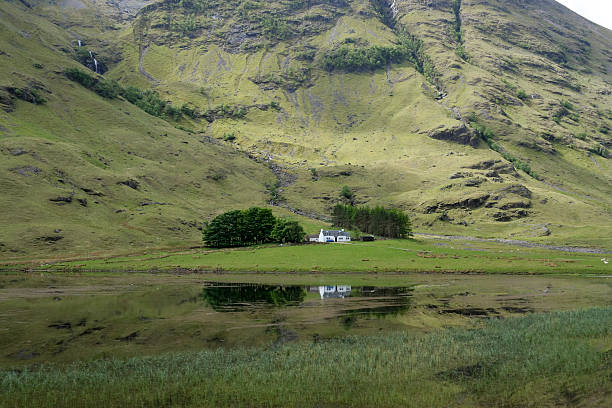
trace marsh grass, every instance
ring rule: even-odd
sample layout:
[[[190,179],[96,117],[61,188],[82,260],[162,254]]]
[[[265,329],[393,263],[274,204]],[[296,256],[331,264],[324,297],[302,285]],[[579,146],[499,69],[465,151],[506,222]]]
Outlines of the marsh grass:
[[[0,372],[0,406],[33,406],[46,407],[77,406],[103,407],[126,406],[395,406],[437,407],[450,405],[521,406],[565,405],[597,393],[610,392],[610,352],[604,352],[612,330],[612,307],[569,312],[531,315],[523,318],[487,321],[480,329],[448,329],[417,337],[402,333],[379,336],[353,337],[312,344],[297,344],[271,349],[240,349],[168,354],[143,358],[99,360],[65,366],[44,366],[36,369]]]

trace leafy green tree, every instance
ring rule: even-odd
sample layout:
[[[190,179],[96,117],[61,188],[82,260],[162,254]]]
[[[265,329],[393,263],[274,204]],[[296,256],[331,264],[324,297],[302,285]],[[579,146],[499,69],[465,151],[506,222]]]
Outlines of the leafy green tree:
[[[344,185],[341,190],[341,196],[349,200],[352,200],[353,198],[353,193],[351,189],[346,185]]]
[[[296,221],[290,220],[278,219],[276,223],[272,232],[272,240],[283,243],[300,243],[303,241],[306,234],[301,225]]]
[[[348,205],[337,204],[332,211],[332,221],[333,225],[343,228],[349,229],[353,227],[354,219],[354,215],[355,207]]]
[[[292,30],[289,26],[281,17],[275,16],[265,16],[261,21],[263,35],[269,39],[273,39],[282,40],[287,39],[293,34]]]
[[[335,226],[345,228],[356,228],[365,233],[383,236],[391,238],[409,238],[412,234],[411,223],[409,217],[401,211],[397,209],[386,209],[380,206],[372,208],[365,206],[357,207],[339,204],[334,207],[332,214],[332,221]]]
[[[243,234],[242,232],[243,226],[243,211],[235,210],[220,215],[213,219],[205,228],[203,234],[203,240],[207,246],[219,248],[240,246],[242,242],[240,238]]]
[[[268,242],[272,240],[272,233],[277,221],[270,209],[254,207],[245,210],[236,210],[224,213],[214,218],[206,227],[203,233],[203,240],[207,246],[219,248],[228,247],[246,246]]]
[[[67,68],[64,72],[67,78],[82,85],[83,86],[89,89],[92,89],[96,82],[96,79],[92,76],[82,71],[77,68]]]
[[[99,80],[93,88],[94,92],[105,98],[109,99],[113,99],[122,93],[122,89],[120,85],[114,80],[102,79],[104,80]]]
[[[253,207],[243,211],[243,223],[244,227],[242,240],[245,245],[261,244],[270,241],[275,226],[277,222],[271,210],[257,207]]]

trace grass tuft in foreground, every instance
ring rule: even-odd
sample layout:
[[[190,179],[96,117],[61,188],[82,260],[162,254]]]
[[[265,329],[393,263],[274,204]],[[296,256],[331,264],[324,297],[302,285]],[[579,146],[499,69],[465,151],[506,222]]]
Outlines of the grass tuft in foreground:
[[[570,312],[533,315],[523,318],[488,321],[482,328],[474,330],[457,329],[441,330],[422,337],[401,333],[382,336],[354,337],[313,344],[296,344],[268,350],[243,349],[170,354],[154,357],[123,360],[102,360],[65,366],[49,366],[21,372],[9,371],[0,372],[0,406],[37,406],[42,407],[83,406],[406,406],[422,407],[459,406],[541,406],[574,404],[585,398],[611,398],[610,336],[612,332],[612,307]]]

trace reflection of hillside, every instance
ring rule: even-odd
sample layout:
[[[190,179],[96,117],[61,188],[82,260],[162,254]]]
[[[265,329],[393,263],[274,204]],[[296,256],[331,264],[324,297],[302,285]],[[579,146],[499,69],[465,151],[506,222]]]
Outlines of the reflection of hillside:
[[[344,314],[345,316],[376,317],[380,317],[392,315],[397,315],[403,312],[408,310],[411,306],[411,298],[405,298],[394,303],[381,306],[366,308],[362,308],[347,310]]]
[[[249,284],[226,284],[223,286],[210,286],[204,288],[201,297],[214,309],[220,311],[232,311],[238,308],[251,306],[255,304],[265,304],[279,306],[283,306],[293,304],[298,304],[304,300],[306,292],[302,287],[296,286],[251,285]]]
[[[365,286],[357,288],[359,297],[392,297],[411,296],[414,289],[411,287],[384,287]]]

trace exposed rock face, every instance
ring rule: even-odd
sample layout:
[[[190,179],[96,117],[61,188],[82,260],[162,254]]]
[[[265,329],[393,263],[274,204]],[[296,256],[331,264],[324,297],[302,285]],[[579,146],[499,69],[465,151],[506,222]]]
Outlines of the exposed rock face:
[[[139,186],[139,182],[135,180],[131,179],[129,179],[127,180],[118,182],[117,184],[122,185],[124,185],[136,190],[138,190]]]
[[[472,178],[465,181],[464,186],[469,187],[478,187],[485,181],[487,181],[484,179],[479,177],[477,178]]]
[[[10,169],[10,170],[23,176],[28,177],[32,175],[36,175],[42,173],[42,170],[34,166],[25,166],[21,167]]]
[[[54,202],[59,205],[63,205],[68,204],[72,202],[72,195],[68,195],[70,196],[60,196],[53,198],[52,198],[48,200]]]
[[[95,190],[84,187],[82,187],[81,190],[87,194],[89,195],[96,196],[104,196],[104,194],[100,192],[96,191]]]
[[[496,165],[496,164],[501,163],[501,160],[487,160],[475,164],[470,166],[466,166],[466,168],[473,169],[483,170],[487,170],[490,169]]]
[[[494,172],[498,174],[509,174],[518,175],[512,163],[505,162],[505,163],[500,160],[487,160],[475,164],[470,166],[464,167],[469,169],[484,170],[490,170],[491,172],[487,173],[487,177],[494,177]]]
[[[64,238],[64,237],[60,235],[55,235],[57,236],[42,236],[38,238],[38,240],[44,242],[52,244]]]
[[[448,178],[450,179],[454,179],[472,177],[473,175],[473,174],[469,172],[458,172],[453,174]]]
[[[1,109],[5,112],[9,113],[15,110],[15,98],[4,88],[0,88],[0,109]]]
[[[434,139],[439,140],[444,140],[475,147],[479,144],[479,138],[472,129],[469,128],[463,124],[449,128],[440,127],[433,130],[429,132],[428,136]]]
[[[532,192],[525,186],[518,184],[514,184],[497,191],[491,195],[490,199],[486,204],[486,208],[497,208],[503,210],[530,208],[532,204],[531,202]],[[497,213],[493,215],[494,219],[506,221],[508,217],[520,218],[528,215],[523,215],[516,212],[511,214],[503,213]]]
[[[532,192],[526,187],[520,184],[514,184],[497,191],[493,198],[494,199],[499,199],[504,197],[508,194],[514,194],[524,198],[531,199],[532,197]]]
[[[29,153],[28,152],[20,148],[16,148],[11,150],[10,151],[11,155],[15,156],[19,156],[25,154]]]
[[[517,210],[509,212],[502,211],[494,213],[492,218],[496,221],[501,222],[506,222],[511,221],[514,219],[523,218],[529,216],[529,214],[526,210],[520,209],[521,210]]]
[[[469,209],[475,209],[483,206],[490,197],[490,193],[480,193],[468,197],[464,197],[458,200],[454,200],[443,202],[439,202],[435,204],[427,206],[425,209],[425,213],[432,213],[439,210],[444,210],[460,208]]]
[[[526,141],[519,141],[517,144],[520,146],[549,154],[555,154],[556,151],[553,145],[548,141],[544,139],[535,139],[530,142]]]

